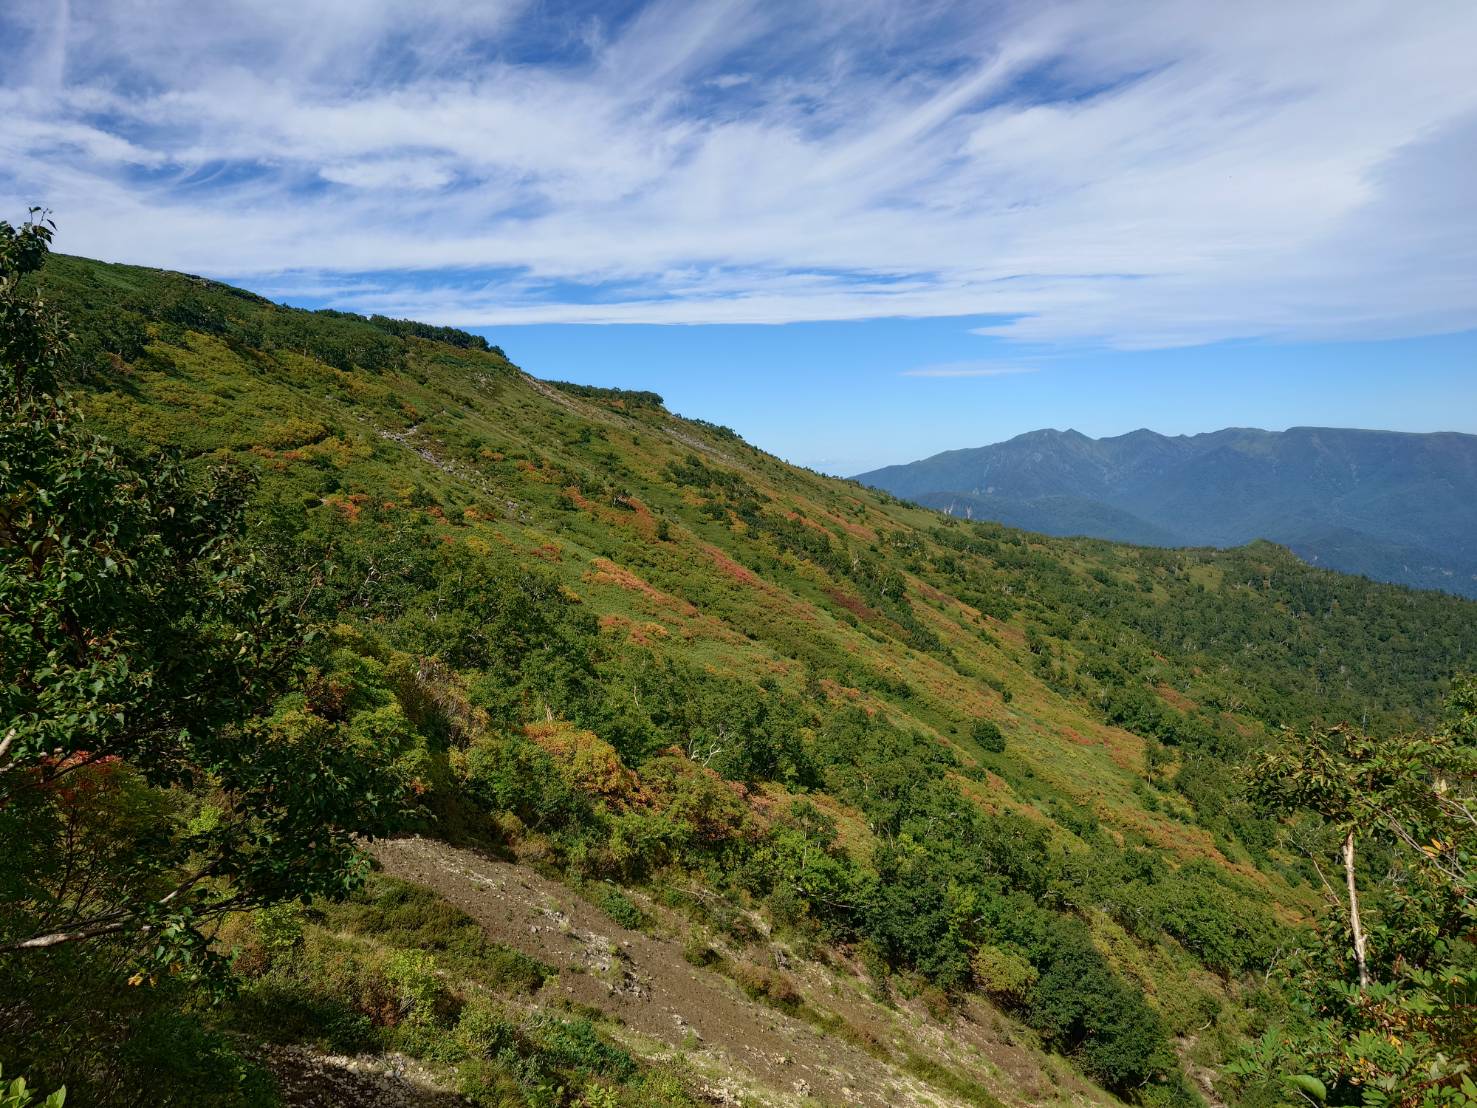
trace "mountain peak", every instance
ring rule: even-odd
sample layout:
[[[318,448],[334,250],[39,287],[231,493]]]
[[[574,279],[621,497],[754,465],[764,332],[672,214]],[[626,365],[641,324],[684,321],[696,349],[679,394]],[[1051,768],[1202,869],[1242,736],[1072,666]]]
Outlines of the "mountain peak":
[[[859,476],[858,480],[936,507],[965,504],[972,515],[1056,534],[1077,534],[1158,545],[1233,546],[1263,538],[1284,544],[1316,564],[1419,587],[1434,587],[1477,597],[1477,436],[1456,433],[1420,434],[1362,429],[1295,427],[1282,432],[1231,426],[1214,432],[1169,437],[1144,427],[1118,436],[1093,439],[1074,430],[1038,429],[992,445],[941,455]]]

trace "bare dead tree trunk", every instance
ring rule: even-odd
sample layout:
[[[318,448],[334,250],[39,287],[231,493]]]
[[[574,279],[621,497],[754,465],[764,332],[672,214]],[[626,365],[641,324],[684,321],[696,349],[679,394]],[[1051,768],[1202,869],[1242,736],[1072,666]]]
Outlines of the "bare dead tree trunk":
[[[71,931],[60,931],[42,935],[0,946],[0,952],[6,953],[50,948],[59,945],[100,937],[122,931],[127,924],[123,921],[116,921],[109,923],[84,927]]]
[[[1352,827],[1347,833],[1343,843],[1342,852],[1349,902],[1350,928],[1359,977],[1360,989],[1366,989],[1370,983],[1366,950],[1366,940],[1362,926],[1355,876],[1355,837]]]

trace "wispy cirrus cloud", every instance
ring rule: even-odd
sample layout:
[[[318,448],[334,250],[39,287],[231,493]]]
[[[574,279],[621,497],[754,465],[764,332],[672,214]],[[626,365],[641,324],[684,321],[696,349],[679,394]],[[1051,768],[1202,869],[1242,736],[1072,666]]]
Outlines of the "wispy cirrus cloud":
[[[1037,367],[1013,365],[1002,365],[980,362],[949,362],[922,366],[902,371],[900,376],[923,378],[973,378],[1007,376],[1039,372]]]
[[[1422,334],[1477,326],[1477,214],[1467,194],[1477,170],[1477,85],[1469,77],[1477,8],[1461,0],[1224,5],[1173,0],[979,4],[748,0],[653,0],[630,7],[367,0],[248,0],[224,7],[181,0],[11,0],[0,22],[0,202],[13,212],[40,200],[57,211],[62,249],[287,287],[334,289],[333,304],[474,325],[537,321],[696,323],[992,315],[989,333],[1029,342],[1169,346],[1240,337],[1351,338]]]

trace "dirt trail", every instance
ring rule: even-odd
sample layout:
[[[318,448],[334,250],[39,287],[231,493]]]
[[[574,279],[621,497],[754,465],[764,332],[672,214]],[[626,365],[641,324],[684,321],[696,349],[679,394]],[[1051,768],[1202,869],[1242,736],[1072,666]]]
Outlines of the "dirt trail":
[[[683,959],[680,944],[621,927],[568,888],[523,868],[429,839],[409,838],[377,842],[370,848],[388,874],[429,887],[477,920],[494,940],[552,964],[562,971],[558,984],[571,999],[619,1017],[627,1028],[686,1053],[699,1070],[716,1075],[710,1092],[718,1103],[757,1099],[770,1104],[819,1103],[870,1108],[958,1103],[889,1067],[845,1040],[820,1034],[808,1024],[746,998],[732,981],[713,971],[692,966]]]
[[[260,1045],[249,1051],[253,1059],[267,1067],[277,1080],[284,1103],[292,1108],[468,1108],[470,1101],[438,1086],[431,1076],[421,1071],[416,1063],[399,1055],[352,1057],[320,1054],[304,1047]]]

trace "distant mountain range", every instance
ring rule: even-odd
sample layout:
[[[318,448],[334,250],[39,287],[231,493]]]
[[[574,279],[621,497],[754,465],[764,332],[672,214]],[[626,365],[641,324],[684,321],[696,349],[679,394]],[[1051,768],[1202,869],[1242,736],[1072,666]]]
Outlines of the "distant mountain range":
[[[855,480],[954,515],[988,519],[1052,535],[1083,535],[1156,546],[1236,546],[1262,537],[1286,545],[1309,563],[1414,587],[1434,588],[1477,597],[1477,436],[1457,433],[1414,434],[1382,431],[1299,427],[1280,432],[1238,427],[1192,436],[1167,436],[1146,430],[1095,440],[1076,431],[1038,430],[995,445],[952,451],[858,475]]]

